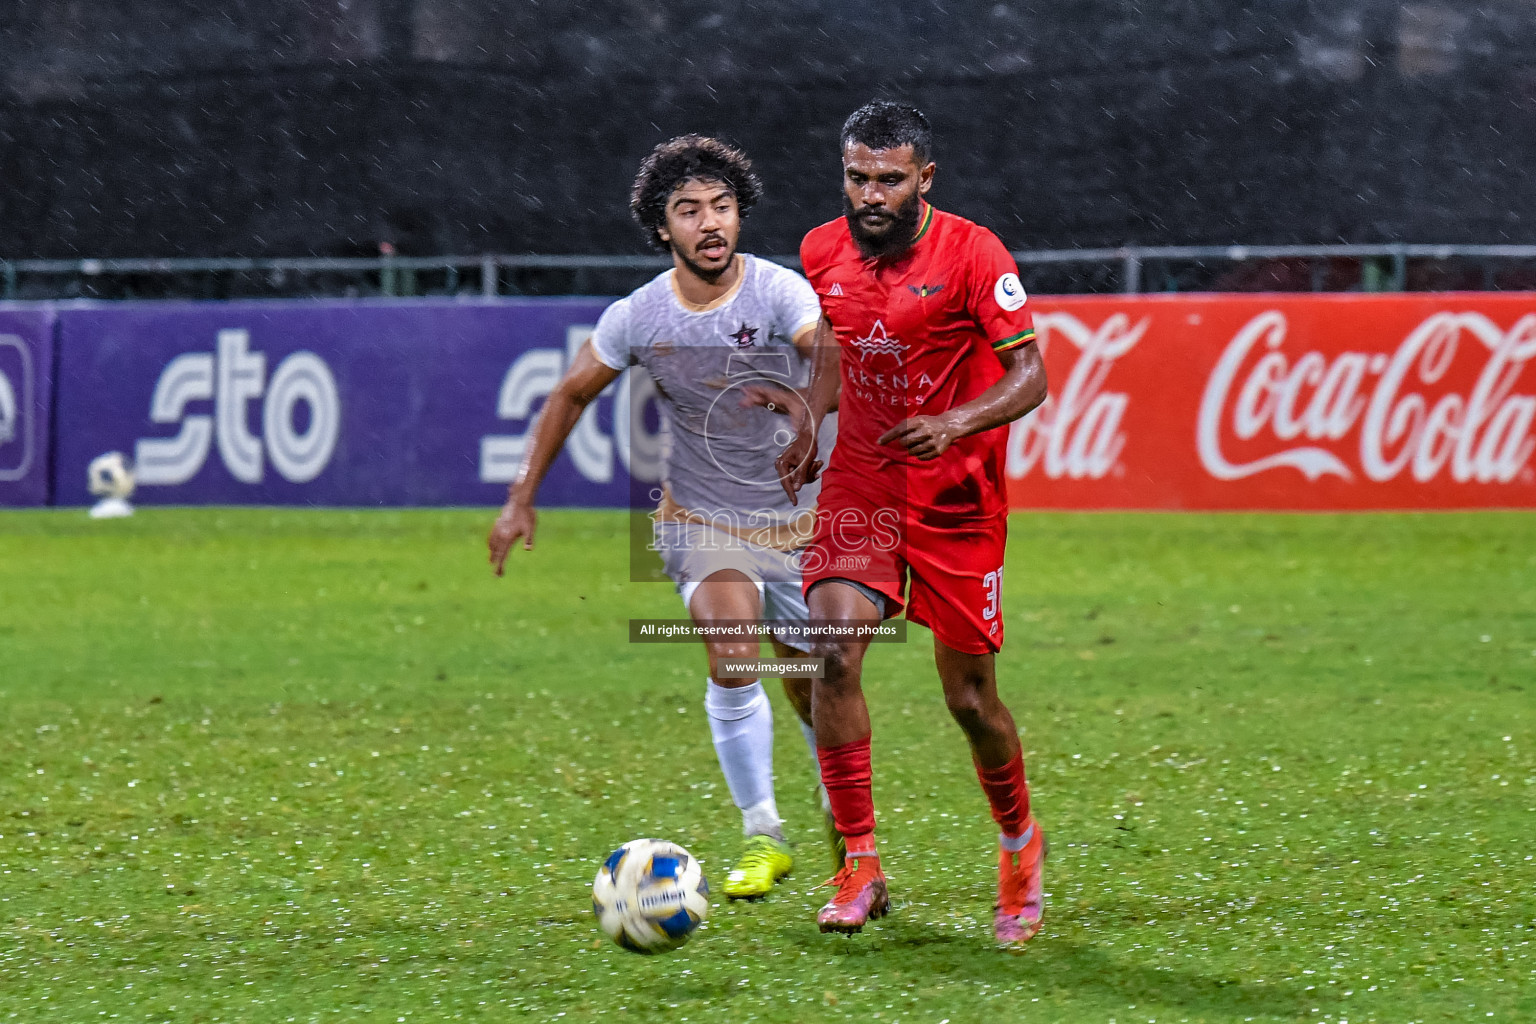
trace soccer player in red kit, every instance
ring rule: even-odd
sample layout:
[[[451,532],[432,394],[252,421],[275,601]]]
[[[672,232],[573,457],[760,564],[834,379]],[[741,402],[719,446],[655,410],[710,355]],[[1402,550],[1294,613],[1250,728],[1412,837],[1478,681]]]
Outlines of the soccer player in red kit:
[[[1007,508],[1004,474],[1006,425],[1033,410],[1046,397],[1046,381],[1025,296],[1010,255],[993,232],[926,202],[935,169],[927,120],[917,109],[889,102],[872,102],[850,116],[841,133],[845,217],[810,230],[801,245],[802,262],[838,344],[819,346],[810,387],[811,418],[778,461],[783,482],[792,495],[815,470],[815,429],[824,413],[839,408],[840,434],[825,471],[816,534],[802,565],[811,618],[869,625],[901,612],[934,631],[936,664],[947,706],[969,740],[975,769],[1001,833],[995,935],[1005,945],[1021,945],[1040,930],[1045,841],[1032,816],[1016,725],[997,692],[993,660],[1003,641],[1001,603]],[[813,717],[819,760],[836,825],[848,844],[845,866],[829,883],[837,892],[817,916],[821,931],[854,932],[889,908],[887,888],[874,840],[869,717],[860,681],[867,638],[821,644],[826,676],[813,682]]]

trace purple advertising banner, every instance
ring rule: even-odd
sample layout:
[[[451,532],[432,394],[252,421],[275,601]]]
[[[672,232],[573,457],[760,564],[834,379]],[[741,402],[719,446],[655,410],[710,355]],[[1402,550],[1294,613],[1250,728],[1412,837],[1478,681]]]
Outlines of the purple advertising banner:
[[[8,307],[0,306],[0,506],[44,505],[49,502],[49,472],[54,360],[54,334],[55,314],[51,309]]]
[[[86,467],[97,455],[118,450],[131,458],[139,486],[132,500],[145,504],[498,505],[520,461],[529,422],[590,331],[606,302],[589,298],[491,301],[137,303],[61,309],[55,498],[57,504],[87,504]],[[615,406],[628,410],[632,377],[628,373],[586,412],[539,493],[541,505],[624,506],[631,500],[630,430],[615,431]],[[651,463],[636,467],[634,486],[648,489],[657,472]],[[638,451],[653,453],[656,438],[633,438]]]

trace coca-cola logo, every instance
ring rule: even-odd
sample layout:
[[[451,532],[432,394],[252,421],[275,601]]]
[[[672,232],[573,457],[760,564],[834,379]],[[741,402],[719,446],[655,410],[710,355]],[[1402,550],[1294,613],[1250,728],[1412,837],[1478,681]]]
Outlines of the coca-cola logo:
[[[1198,415],[1197,446],[1204,469],[1219,480],[1237,480],[1280,467],[1299,470],[1309,481],[1332,475],[1351,482],[1360,474],[1373,481],[1392,481],[1406,470],[1419,483],[1435,479],[1447,470],[1454,482],[1507,483],[1519,476],[1536,446],[1530,434],[1536,414],[1536,396],[1514,392],[1527,362],[1536,356],[1536,314],[1524,316],[1506,331],[1484,314],[1440,312],[1423,321],[1391,352],[1344,351],[1331,359],[1317,351],[1286,353],[1288,322],[1283,312],[1270,310],[1252,319],[1231,339],[1208,380]],[[1469,391],[1455,390],[1452,379],[1470,380],[1469,368],[1457,361],[1482,360]]]
[[[1095,329],[1067,312],[1037,313],[1034,320],[1042,356],[1058,334],[1079,351],[1065,382],[1031,415],[1013,424],[1007,451],[1007,474],[1021,479],[1039,465],[1049,479],[1102,479],[1116,469],[1127,440],[1122,425],[1129,400],[1127,393],[1105,390],[1105,382],[1116,360],[1128,353],[1144,336],[1151,322],[1146,316],[1133,325],[1126,314],[1112,314]]]

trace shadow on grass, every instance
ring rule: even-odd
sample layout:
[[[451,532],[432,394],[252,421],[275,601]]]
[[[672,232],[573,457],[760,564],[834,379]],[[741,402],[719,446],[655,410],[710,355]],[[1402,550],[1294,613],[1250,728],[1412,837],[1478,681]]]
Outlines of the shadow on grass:
[[[1158,1004],[1193,1017],[1232,1016],[1306,1017],[1319,1000],[1296,984],[1280,982],[1253,983],[1223,972],[1207,973],[1196,968],[1152,965],[1095,944],[1043,935],[1019,953],[998,950],[972,937],[907,935],[882,940],[886,950],[910,950],[933,972],[993,985],[1011,982],[1033,982],[1059,999],[1080,996],[1113,1004],[1145,1006]]]
[[[1290,982],[1251,982],[1228,972],[1207,972],[1191,966],[1159,966],[1147,963],[1149,950],[1127,955],[1090,942],[1044,935],[1018,953],[997,949],[979,929],[950,934],[903,928],[896,919],[888,919],[853,937],[824,936],[807,929],[780,930],[769,942],[789,954],[804,951],[816,959],[813,989],[824,989],[854,1007],[854,988],[878,977],[882,1000],[903,993],[899,983],[916,981],[921,987],[914,996],[924,1002],[970,1002],[962,993],[968,986],[1009,1019],[1049,1019],[1065,1005],[1076,1004],[1080,1011],[1116,1013],[1132,1006],[1159,1016],[1170,1012],[1194,1021],[1231,1020],[1319,1019],[1319,1013],[1338,1010],[1331,997]],[[649,995],[664,1004],[712,999],[737,1008],[762,996],[699,979],[685,981],[674,976],[655,980]],[[803,985],[811,977],[799,972],[783,980]]]

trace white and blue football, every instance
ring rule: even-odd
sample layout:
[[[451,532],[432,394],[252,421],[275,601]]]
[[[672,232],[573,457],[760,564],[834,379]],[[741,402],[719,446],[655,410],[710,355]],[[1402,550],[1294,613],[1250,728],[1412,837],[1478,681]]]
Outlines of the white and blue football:
[[[131,496],[136,486],[134,473],[124,453],[113,451],[94,458],[87,467],[87,485],[90,493],[101,498],[125,500]]]
[[[683,945],[708,915],[708,886],[698,861],[679,845],[661,840],[638,839],[624,844],[605,860],[593,883],[593,909],[603,931],[624,949],[643,954],[671,951]]]

